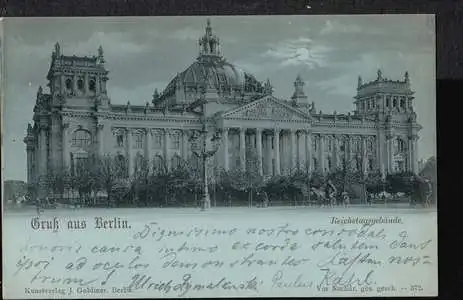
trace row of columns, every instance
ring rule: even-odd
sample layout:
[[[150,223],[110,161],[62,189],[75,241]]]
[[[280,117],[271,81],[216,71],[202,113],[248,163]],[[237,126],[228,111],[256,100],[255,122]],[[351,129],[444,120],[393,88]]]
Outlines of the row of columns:
[[[280,135],[283,129],[265,130],[272,133],[270,134],[263,135],[263,129],[259,128],[255,128],[254,131],[256,140],[255,147],[258,165],[258,172],[260,175],[264,175],[264,157],[265,159],[265,164],[268,168],[267,172],[277,175],[281,173],[281,163],[280,158],[281,154],[280,150]],[[299,154],[299,161],[303,161],[310,165],[311,152],[312,148],[310,133],[305,131],[299,131],[292,129],[294,130],[289,130],[290,159],[289,159],[291,168],[296,168]],[[239,149],[240,167],[242,171],[246,171],[246,134],[247,128],[233,128],[234,129],[239,131]],[[230,170],[229,155],[229,131],[231,128],[227,128],[223,130],[222,137],[222,144],[223,166],[225,170]],[[266,152],[264,156],[263,149],[264,147],[263,140],[267,141],[265,144]],[[301,145],[302,138],[305,135],[305,144]],[[297,139],[297,133],[299,133],[299,139]],[[301,151],[301,148],[305,148],[305,151]],[[305,153],[303,156],[301,152]],[[272,145],[273,147],[273,154],[272,151]]]
[[[255,129],[250,129],[255,133],[256,141],[256,150],[258,163],[265,161],[267,166],[274,166],[274,175],[280,174],[282,170],[281,153],[282,150],[288,151],[283,154],[289,156],[289,167],[295,169],[301,162],[312,171],[313,169],[312,162],[312,158],[316,157],[318,164],[318,170],[324,173],[327,167],[325,164],[325,155],[326,139],[324,135],[317,135],[318,139],[318,145],[317,153],[313,156],[313,136],[311,132],[307,130],[299,130],[291,129],[285,130],[279,129],[265,130],[268,134],[265,135],[267,150],[272,148],[272,137],[273,139],[273,153],[269,152],[263,154],[263,130],[259,128]],[[230,170],[229,155],[229,129],[237,130],[239,135],[239,157],[241,170],[246,170],[246,133],[249,128],[228,128],[223,130],[222,140],[223,158],[223,166],[226,170]],[[368,170],[367,136],[362,136],[360,140],[360,150],[362,171],[366,173]],[[341,166],[342,161],[340,157],[340,143],[339,139],[334,139],[332,152],[333,164],[332,168]],[[377,147],[382,147],[382,144],[377,144],[371,153],[375,158],[378,166],[382,171],[384,162],[383,151],[378,151]],[[289,132],[289,147],[284,147],[281,149],[280,144],[282,130]],[[354,145],[354,140],[350,137],[345,150],[347,157],[352,157]],[[259,163],[259,172],[262,176],[264,172],[263,164]],[[385,153],[391,153],[391,149],[387,148]]]
[[[406,170],[415,173],[419,172],[418,161],[418,152],[417,154],[418,146],[417,144],[418,140],[418,135],[413,135],[408,137],[407,148],[405,149],[406,157]],[[395,173],[394,166],[394,149],[393,145],[394,141],[398,137],[389,134],[386,138],[386,143],[385,147],[386,151],[386,157],[387,173]]]
[[[313,136],[310,131],[289,129],[289,130],[276,129],[268,130],[258,128],[253,130],[256,137],[256,153],[259,164],[258,170],[259,174],[264,175],[264,162],[267,167],[266,174],[279,175],[282,170],[282,164],[280,160],[282,150],[287,151],[283,155],[289,155],[289,165],[283,165],[295,169],[299,163],[303,162],[305,167],[312,171],[312,157],[317,157],[318,169],[323,172],[325,171],[325,139],[323,135],[318,136],[318,150],[316,156],[313,156]],[[140,129],[125,129],[126,146],[125,153],[128,159],[130,172],[134,171],[133,135],[139,134],[145,134],[144,156],[149,158],[153,157],[152,148],[154,130],[163,132],[163,152],[165,160],[169,167],[170,159],[170,131],[166,129],[154,129],[146,128],[140,133]],[[38,152],[40,156],[38,168],[40,173],[46,172],[47,164],[46,128],[41,127],[38,146]],[[408,169],[412,171],[418,171],[417,146],[417,137],[413,136],[409,141],[408,148]],[[246,170],[246,136],[247,128],[233,128],[239,131],[239,150],[240,166],[242,170]],[[222,164],[225,170],[230,170],[229,153],[229,132],[231,128],[223,130],[222,139],[223,159]],[[62,151],[64,165],[70,166],[69,158],[68,133],[69,124],[65,123],[62,127],[63,141]],[[95,150],[101,155],[105,153],[104,144],[104,125],[99,123],[96,127],[97,141]],[[385,148],[386,155],[385,162],[387,166],[386,171],[392,173],[393,155],[392,138],[387,137]],[[180,150],[184,159],[188,159],[188,135],[186,131],[181,131]],[[334,166],[339,166],[341,162],[339,155],[339,140],[334,138],[333,161]],[[280,148],[282,130],[289,132],[289,147]],[[366,169],[366,139],[364,136],[361,141],[361,151],[363,160],[362,165]],[[347,157],[352,157],[353,141],[349,139],[348,147],[345,149]],[[382,164],[383,160],[379,157],[378,163]],[[267,151],[264,153],[264,144]],[[272,148],[272,137],[274,147]]]

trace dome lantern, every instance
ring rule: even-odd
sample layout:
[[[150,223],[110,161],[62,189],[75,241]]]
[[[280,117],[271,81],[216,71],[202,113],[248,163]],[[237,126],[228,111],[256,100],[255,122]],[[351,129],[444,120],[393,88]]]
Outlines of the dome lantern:
[[[208,19],[205,31],[205,33],[199,40],[199,50],[200,58],[209,57],[214,57],[221,58],[221,52],[220,41],[218,37],[214,34],[212,33],[212,29],[210,19]]]

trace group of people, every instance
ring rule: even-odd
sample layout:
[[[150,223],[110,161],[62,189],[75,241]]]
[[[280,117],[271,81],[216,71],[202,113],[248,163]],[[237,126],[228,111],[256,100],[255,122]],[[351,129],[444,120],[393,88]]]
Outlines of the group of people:
[[[339,204],[346,207],[350,206],[350,199],[349,195],[345,190],[340,195],[340,201],[338,201],[338,191],[334,184],[329,179],[324,185],[319,188],[312,187],[310,192],[312,197],[314,197],[315,202],[322,207],[326,206],[327,207],[333,207]]]

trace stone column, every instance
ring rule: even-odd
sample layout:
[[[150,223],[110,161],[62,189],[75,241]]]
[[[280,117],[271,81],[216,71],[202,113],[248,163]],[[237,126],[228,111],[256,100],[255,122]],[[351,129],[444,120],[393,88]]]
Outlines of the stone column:
[[[272,136],[268,134],[264,137],[266,137],[266,154],[265,154],[267,169],[266,175],[273,175],[273,162],[272,157],[273,159],[272,152]]]
[[[386,170],[387,170],[388,173],[392,173],[393,171],[393,136],[387,136],[386,147],[387,166]]]
[[[95,78],[95,87],[96,95],[99,95],[100,93],[100,76],[98,73]]]
[[[313,149],[312,145],[312,141],[311,132],[307,130],[306,133],[306,167],[308,172],[311,172],[312,170],[312,149]]]
[[[366,136],[362,136],[362,140],[361,138],[362,144],[362,164],[363,170],[361,170],[365,173],[367,173],[368,167],[366,154],[367,146],[366,148],[366,143],[367,139]]]
[[[38,194],[41,199],[45,198],[48,192],[47,187],[47,182],[46,177],[48,169],[48,159],[47,134],[48,124],[40,124],[40,129],[39,152],[39,173],[38,171],[39,187]]]
[[[134,170],[132,153],[133,143],[133,133],[132,129],[127,129],[126,131],[127,147],[127,151],[126,149],[127,155],[127,160],[128,164],[127,164],[129,175],[129,176],[133,176]]]
[[[320,134],[319,139],[319,168],[322,174],[325,174],[325,167],[324,143],[325,139],[323,135]]]
[[[275,129],[274,134],[274,150],[275,168],[275,174],[273,175],[280,175],[281,170],[280,167],[280,129]]]
[[[412,165],[412,170],[416,175],[419,171],[418,162],[418,146],[417,148],[418,137],[417,135],[413,135],[412,138],[412,158],[413,156]]]
[[[64,95],[65,95],[66,91],[65,78],[64,74],[61,74],[60,77],[60,86],[61,94]]]
[[[28,141],[26,146],[27,158],[27,183],[32,183],[33,174],[32,173],[33,154],[33,147],[31,143],[29,142]]]
[[[304,131],[298,130],[296,138],[298,147],[297,148],[297,168],[300,170],[304,169],[304,168],[306,164],[306,160],[305,141],[305,135]]]
[[[78,90],[77,83],[77,77],[74,73],[73,78],[73,95],[76,95]]]
[[[223,153],[223,166],[225,171],[228,171],[229,169],[229,151],[228,146],[229,138],[228,134],[229,130],[228,128],[223,128],[222,139],[223,139],[222,143]]]
[[[170,144],[170,130],[168,129],[164,129],[164,150],[163,152],[164,156],[165,164],[168,169],[170,169],[170,158],[169,154]]]
[[[101,157],[99,158],[103,158],[104,154],[104,133],[103,135],[104,125],[102,124],[98,124],[97,126],[97,130],[98,138],[97,136],[98,148],[98,155]]]
[[[240,128],[240,166],[242,171],[245,171],[246,169],[246,155],[245,150],[246,152],[245,143],[246,138],[245,133],[246,129],[244,128]]]
[[[184,161],[187,161],[188,159],[188,139],[188,131],[186,130],[182,130],[182,154]]]
[[[291,156],[290,160],[291,162],[291,172],[296,168],[297,150],[296,134],[296,130],[292,129],[290,131],[290,138]]]
[[[89,90],[89,86],[88,73],[85,73],[84,76],[84,92],[85,96],[87,94]]]
[[[46,175],[48,166],[48,158],[47,135],[46,137],[48,126],[44,124],[41,124],[40,127],[40,170],[39,175]]]
[[[333,154],[332,152],[333,160],[333,166],[335,169],[339,167],[340,165],[340,158],[339,154],[340,150],[339,143],[340,136],[335,135],[333,138]]]
[[[262,146],[262,129],[258,128],[256,130],[256,145],[258,164],[258,169],[259,175],[263,176],[263,165]]]
[[[69,123],[63,123],[61,131],[62,129],[62,161],[63,169],[65,170],[70,167],[70,155],[68,146],[69,144],[68,137],[68,133]]]
[[[148,164],[149,168],[151,168],[152,152],[151,153],[152,147],[152,131],[150,128],[146,128],[145,131],[145,158]]]

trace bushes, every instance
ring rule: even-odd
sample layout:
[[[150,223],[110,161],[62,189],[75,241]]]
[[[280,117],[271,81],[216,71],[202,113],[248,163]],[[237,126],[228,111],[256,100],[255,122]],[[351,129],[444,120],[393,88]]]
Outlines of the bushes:
[[[140,160],[136,165],[134,173],[130,178],[126,176],[124,164],[109,155],[92,159],[91,163],[80,165],[72,172],[65,170],[55,172],[47,177],[47,183],[51,188],[49,192],[54,194],[69,195],[71,202],[75,202],[77,195],[79,202],[91,205],[122,206],[197,206],[203,192],[201,171],[196,164],[184,161],[175,169],[170,169],[166,166],[149,166],[146,161]],[[362,174],[347,167],[337,169],[325,176],[316,170],[311,174],[301,170],[294,170],[291,175],[281,175],[272,177],[265,181],[258,171],[257,165],[249,163],[246,171],[236,170],[231,171],[219,170],[214,170],[213,181],[209,179],[209,190],[213,203],[226,206],[237,205],[254,206],[263,199],[263,192],[267,193],[270,200],[275,204],[294,205],[298,203],[300,199],[308,196],[310,187],[320,188],[330,179],[339,192],[346,191],[353,197],[364,195],[364,190],[359,194],[357,187],[365,187],[369,193],[379,193],[384,188],[391,193],[404,192],[409,194],[411,190],[410,179],[411,173],[404,173],[389,175],[384,183],[379,172],[370,173],[366,178]],[[35,194],[37,189],[37,185],[28,187],[30,194]],[[106,199],[100,202],[101,195]]]

